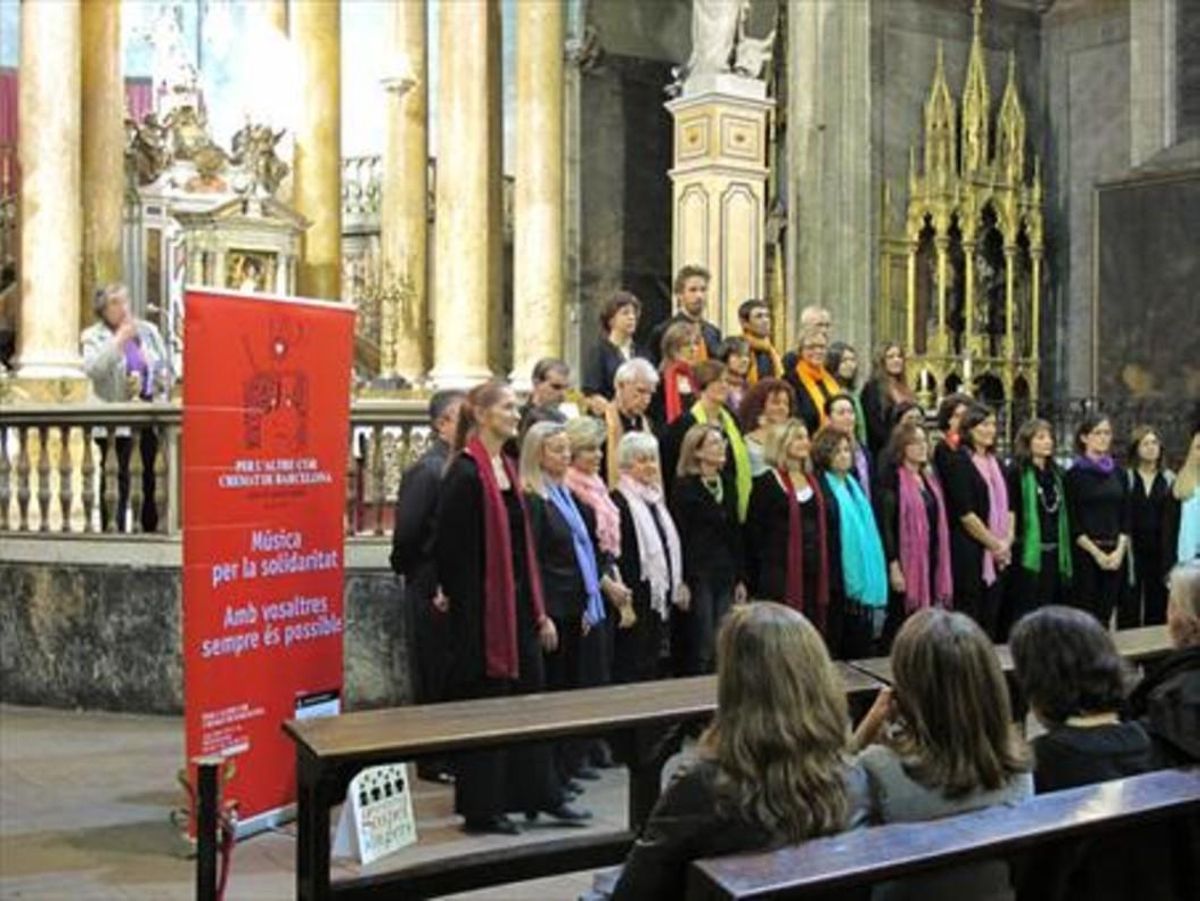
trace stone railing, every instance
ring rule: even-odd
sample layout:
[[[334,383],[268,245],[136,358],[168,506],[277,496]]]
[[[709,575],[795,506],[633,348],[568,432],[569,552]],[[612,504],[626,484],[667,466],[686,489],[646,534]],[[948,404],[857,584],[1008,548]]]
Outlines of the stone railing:
[[[180,531],[180,458],[181,408],[175,403],[90,404],[0,407],[0,535],[17,533],[25,537],[75,535],[120,539],[145,533],[142,512],[147,491],[152,486],[153,534],[176,537]],[[357,400],[351,408],[351,445],[347,450],[345,521],[348,537],[378,538],[391,532],[393,506],[402,470],[425,450],[428,438],[425,400]],[[121,471],[117,456],[128,457],[129,502],[121,523],[116,516]],[[157,439],[151,459],[143,461],[143,443]]]

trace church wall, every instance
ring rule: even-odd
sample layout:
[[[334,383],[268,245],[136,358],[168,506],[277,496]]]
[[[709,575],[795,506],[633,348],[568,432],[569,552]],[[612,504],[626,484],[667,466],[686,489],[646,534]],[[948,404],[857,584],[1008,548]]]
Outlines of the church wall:
[[[181,648],[181,574],[178,566],[105,566],[53,563],[0,563],[0,702],[67,708],[99,709],[145,713],[180,713],[183,707],[183,678]],[[345,615],[345,706],[349,709],[390,706],[411,702],[406,620],[398,586],[391,572],[361,571],[346,574]]]

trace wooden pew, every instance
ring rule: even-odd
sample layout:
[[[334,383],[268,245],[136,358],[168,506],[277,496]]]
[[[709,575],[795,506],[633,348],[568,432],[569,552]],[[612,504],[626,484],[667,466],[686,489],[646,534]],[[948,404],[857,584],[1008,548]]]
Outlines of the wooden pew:
[[[519,743],[577,737],[607,736],[619,748],[633,748],[646,731],[709,719],[716,707],[716,678],[707,676],[563,692],[405,707],[286,722],[283,727],[296,744],[298,839],[296,865],[296,898],[427,897],[620,862],[659,794],[663,759],[637,760],[630,753],[629,829],[564,838],[531,845],[485,851],[416,865],[399,871],[330,883],[330,808],[343,801],[349,781],[366,766]],[[845,663],[837,664],[853,708],[861,712],[873,699],[882,683]]]
[[[1132,663],[1141,665],[1150,663],[1170,653],[1172,646],[1166,626],[1151,626],[1113,632],[1114,643],[1121,656]],[[890,658],[880,657],[851,661],[850,665],[888,685],[894,682]],[[1012,655],[1008,645],[996,645],[996,651],[1003,671],[1010,677],[1014,670]]]
[[[987,859],[1003,858],[1034,846],[1109,832],[1137,830],[1152,822],[1200,815],[1200,768],[1161,771],[1036,797],[1020,805],[994,808],[933,821],[889,825],[859,830],[773,851],[696,861],[689,868],[687,901],[731,901],[735,899],[798,899],[825,896],[911,875]]]

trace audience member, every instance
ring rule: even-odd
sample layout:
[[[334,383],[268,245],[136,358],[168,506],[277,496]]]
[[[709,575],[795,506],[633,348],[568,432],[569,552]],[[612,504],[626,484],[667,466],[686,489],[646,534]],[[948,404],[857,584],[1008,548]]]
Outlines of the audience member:
[[[715,359],[722,336],[719,329],[704,318],[708,287],[712,275],[702,266],[688,264],[682,267],[676,275],[673,285],[673,291],[678,310],[674,316],[657,326],[651,336],[650,346],[656,360],[664,358],[663,341],[666,332],[674,323],[687,323],[696,327],[701,341],[697,354],[697,360]]]
[[[757,382],[746,395],[738,412],[739,423],[746,444],[752,478],[756,477],[767,471],[768,467],[764,459],[764,447],[766,434],[770,427],[784,423],[791,417],[794,404],[794,391],[788,383],[780,379],[764,378]]]
[[[658,374],[650,363],[640,358],[634,358],[621,365],[614,378],[614,401],[607,405],[604,417],[606,440],[601,467],[610,489],[615,488],[618,478],[617,449],[624,435],[635,432],[653,433],[652,422],[647,412],[652,402],[659,379]]]
[[[732,336],[724,339],[718,349],[717,360],[725,366],[724,378],[728,387],[728,397],[725,405],[736,415],[750,384],[749,375],[751,368],[751,358],[749,346],[744,337]]]
[[[632,359],[646,356],[645,352],[634,340],[642,309],[640,300],[630,292],[618,291],[604,304],[599,318],[600,337],[584,368],[582,390],[587,402],[589,412],[596,416],[603,416],[614,395],[614,379],[617,371],[622,364]]]
[[[887,445],[893,426],[898,422],[892,411],[900,403],[916,404],[916,398],[905,377],[905,350],[899,343],[889,342],[882,345],[876,356],[871,377],[862,389],[861,398],[864,413],[868,447],[876,456]]]
[[[660,662],[667,638],[666,626],[674,605],[687,608],[689,598],[687,586],[683,581],[682,547],[677,529],[665,502],[657,439],[647,432],[630,432],[622,438],[616,452],[621,477],[612,496],[620,517],[621,550],[619,560],[622,582],[632,590],[631,615],[623,616],[614,638],[613,682],[623,683],[655,679],[661,675]]]
[[[684,436],[678,458],[677,478],[671,492],[671,510],[680,536],[687,603],[678,605],[671,632],[672,652],[677,675],[697,675],[712,672],[714,664],[714,640],[717,628],[732,604],[745,602],[742,547],[736,494],[729,486],[723,474],[727,458],[727,438],[720,426],[713,424],[695,424]]]
[[[789,354],[785,360],[785,378],[792,385],[796,395],[796,415],[803,420],[813,434],[825,423],[824,407],[827,401],[840,392],[840,387],[824,365],[828,348],[828,340],[823,332],[813,329],[802,333],[797,353]]]
[[[857,387],[858,357],[853,346],[843,341],[835,341],[830,344],[826,357],[825,368],[839,385],[841,392],[849,397],[854,407],[855,415],[854,438],[859,445],[867,446],[866,422]]]
[[[750,386],[756,384],[759,380],[769,378],[777,379],[783,376],[783,365],[780,355],[771,342],[771,314],[769,305],[765,300],[751,299],[742,303],[738,310],[738,314],[743,336],[750,350],[751,364],[749,368],[748,379]]]
[[[676,322],[667,329],[662,340],[662,350],[661,379],[658,393],[655,397],[651,416],[662,429],[669,426],[688,410],[694,400],[696,389],[694,383],[693,366],[697,359],[698,350],[702,346],[697,328],[690,323]]]
[[[560,409],[570,387],[570,368],[566,362],[556,358],[542,358],[535,364],[531,376],[531,390],[526,404],[522,407],[518,433],[519,438],[523,437],[531,426],[538,422],[549,422],[561,424],[567,422],[567,415]]]
[[[845,831],[862,823],[867,802],[864,774],[847,756],[848,717],[844,689],[816,630],[800,613],[777,604],[760,602],[733,611],[720,631],[716,717],[700,739],[696,760],[676,775],[652,811],[629,855],[613,896],[617,899],[663,899],[684,897],[688,864],[694,859],[766,848]]]
[[[1110,454],[1112,435],[1111,421],[1102,414],[1091,413],[1084,418],[1076,431],[1076,449],[1079,455],[1065,476],[1064,483],[1074,547],[1072,603],[1091,612],[1107,628],[1125,583],[1126,563],[1130,531],[1130,508],[1127,484]]]

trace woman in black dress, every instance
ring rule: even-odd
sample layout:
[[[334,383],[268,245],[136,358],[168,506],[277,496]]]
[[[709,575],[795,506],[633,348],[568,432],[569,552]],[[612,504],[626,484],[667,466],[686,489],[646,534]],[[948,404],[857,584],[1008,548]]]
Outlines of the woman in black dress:
[[[1170,521],[1174,512],[1172,493],[1175,474],[1164,467],[1162,437],[1152,427],[1143,425],[1133,429],[1127,457],[1127,483],[1130,491],[1131,567],[1129,585],[1123,594],[1118,612],[1118,628],[1133,628],[1145,625],[1160,625],[1166,622],[1167,578],[1175,562],[1176,548],[1170,547],[1165,539],[1172,531]]]
[[[542,654],[557,647],[559,637],[553,621],[546,615],[540,577],[528,517],[513,462],[503,456],[502,447],[516,436],[520,411],[513,391],[501,382],[491,382],[471,390],[462,406],[454,454],[443,479],[436,522],[435,547],[438,581],[448,601],[451,656],[448,679],[450,696],[459,700],[540,692],[544,687]],[[568,822],[579,817],[566,805],[562,787],[555,774],[549,746],[522,744],[515,747],[462,754],[455,764],[455,810],[464,817],[466,831],[516,834],[517,826],[506,814],[516,810],[534,816],[543,811]]]
[[[893,427],[899,421],[892,410],[899,403],[916,403],[916,398],[905,377],[905,350],[899,343],[889,342],[881,346],[876,356],[871,377],[864,385],[860,396],[865,422],[868,448],[876,457],[886,447]]]
[[[614,380],[617,369],[625,362],[636,357],[646,358],[645,350],[635,342],[634,337],[639,324],[642,307],[640,300],[632,293],[618,290],[604,305],[599,316],[600,336],[584,368],[581,388],[586,399],[589,412],[602,418],[608,403],[614,398]]]
[[[1002,595],[1001,576],[1012,560],[1013,528],[1007,486],[994,453],[997,429],[995,414],[985,405],[972,401],[961,417],[957,428],[935,454],[935,464],[945,492],[950,522],[952,574],[956,609],[971,616],[993,640],[1000,640],[999,618]]]
[[[1005,636],[1024,615],[1043,606],[1066,603],[1073,570],[1070,533],[1062,470],[1054,460],[1055,443],[1052,424],[1036,417],[1022,426],[1015,439],[1012,465],[1008,474],[1008,483],[1015,524],[1013,564],[1006,589],[1007,600],[1003,617]]]
[[[1074,586],[1072,603],[1093,613],[1104,626],[1108,627],[1125,581],[1130,529],[1130,505],[1126,479],[1110,455],[1112,436],[1111,422],[1104,414],[1090,413],[1083,419],[1076,431],[1076,448],[1079,454],[1064,479],[1073,543]]]
[[[715,635],[722,620],[733,604],[745,602],[746,592],[743,580],[743,558],[737,492],[727,459],[727,440],[721,428],[710,423],[693,425],[684,437],[679,454],[678,475],[671,492],[671,510],[679,532],[682,549],[684,581],[688,589],[687,607],[680,606],[672,630],[673,656],[678,675],[699,675],[713,672],[715,667]]]
[[[814,473],[810,455],[811,441],[805,424],[796,418],[767,429],[764,445],[765,471],[755,478],[744,535],[747,582],[750,598],[780,602],[804,613],[826,639],[829,648],[841,648],[841,577],[836,506],[828,502]]]

